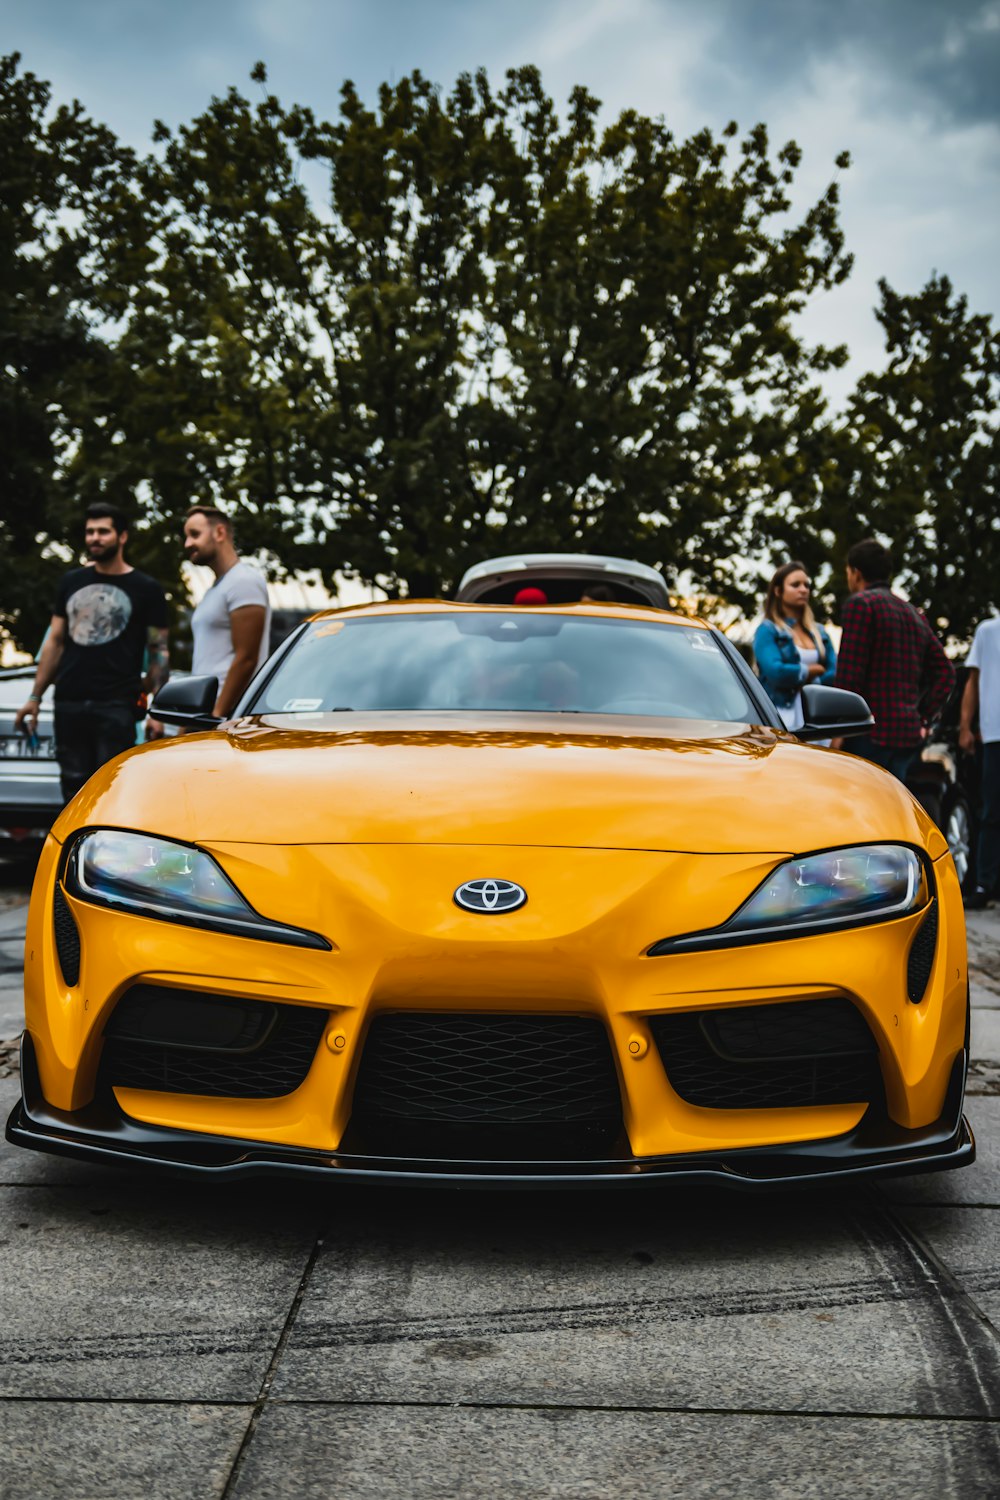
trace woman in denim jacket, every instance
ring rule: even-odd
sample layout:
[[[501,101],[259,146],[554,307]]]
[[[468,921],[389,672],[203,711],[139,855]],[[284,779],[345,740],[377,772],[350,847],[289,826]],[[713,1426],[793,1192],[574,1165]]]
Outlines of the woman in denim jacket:
[[[804,723],[800,689],[807,682],[832,683],[836,669],[836,654],[826,630],[816,622],[809,603],[811,585],[808,573],[800,561],[790,561],[776,571],[769,584],[763,618],[755,633],[754,652],[758,674],[787,729],[794,732]]]

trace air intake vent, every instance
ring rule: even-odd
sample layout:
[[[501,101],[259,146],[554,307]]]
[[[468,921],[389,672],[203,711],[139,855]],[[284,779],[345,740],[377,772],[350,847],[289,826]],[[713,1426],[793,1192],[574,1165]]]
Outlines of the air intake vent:
[[[650,1018],[650,1025],[672,1088],[687,1102],[715,1109],[785,1107],[882,1101],[883,1091],[875,1041],[859,1011],[845,998],[680,1013]]]
[[[100,1085],[232,1098],[276,1098],[293,1092],[307,1077],[328,1016],[327,1010],[138,985],[124,995],[108,1023],[100,1069]]]
[[[61,886],[56,883],[53,902],[53,915],[55,942],[60,967],[64,981],[69,986],[76,986],[79,981],[81,958],[81,945],[79,933],[75,920],[63,894]]]
[[[921,924],[911,945],[907,968],[907,989],[909,1001],[917,1005],[923,1000],[932,969],[936,950],[938,927],[938,903],[933,900]]]

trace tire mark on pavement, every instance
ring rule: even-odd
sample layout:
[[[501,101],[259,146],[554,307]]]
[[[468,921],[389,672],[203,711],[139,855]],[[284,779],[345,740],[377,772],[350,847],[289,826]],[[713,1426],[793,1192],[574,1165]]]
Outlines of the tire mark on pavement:
[[[921,1236],[899,1217],[886,1202],[874,1199],[880,1222],[873,1229],[856,1219],[857,1230],[881,1259],[892,1255],[904,1278],[920,1277],[928,1289],[930,1305],[936,1314],[935,1323],[945,1351],[950,1351],[949,1371],[960,1383],[971,1410],[984,1418],[996,1419],[1000,1414],[1000,1338],[971,1294],[983,1291],[995,1291],[1000,1284],[1000,1275],[996,1271],[963,1276],[961,1283]],[[1000,1470],[1000,1444],[996,1451]]]
[[[491,1339],[503,1334],[512,1335],[692,1323],[716,1319],[778,1315],[799,1312],[814,1313],[938,1299],[941,1294],[922,1271],[897,1269],[891,1274],[817,1286],[784,1287],[768,1291],[698,1292],[661,1297],[641,1296],[632,1301],[612,1300],[588,1303],[542,1305],[530,1308],[500,1306],[492,1310],[451,1316],[427,1315],[324,1320],[313,1317],[296,1330],[296,1345],[309,1349],[418,1343],[432,1341]],[[1000,1275],[988,1275],[976,1289],[993,1290],[1000,1285]]]
[[[89,1338],[38,1340],[19,1338],[0,1340],[0,1368],[8,1369],[17,1366],[69,1366],[99,1363],[129,1363],[146,1360],[244,1356],[257,1354],[274,1339],[278,1330],[274,1324],[240,1329],[201,1329],[197,1332],[173,1331],[120,1335],[104,1334]]]
[[[905,1303],[940,1303],[943,1289],[922,1269],[903,1266],[888,1274],[817,1286],[785,1287],[767,1291],[702,1292],[574,1304],[546,1304],[531,1308],[499,1306],[493,1310],[449,1316],[425,1315],[335,1320],[312,1319],[296,1328],[296,1345],[310,1349],[494,1338],[499,1334],[518,1335],[702,1322],[707,1320],[840,1310]],[[74,1364],[250,1354],[275,1337],[275,1324],[239,1329],[208,1329],[101,1335],[72,1341],[0,1338],[0,1365]],[[966,1278],[974,1291],[1000,1291],[1000,1272]],[[296,1320],[308,1277],[297,1291]],[[286,1324],[280,1337],[286,1342],[291,1325]],[[311,1277],[315,1255],[307,1268]]]
[[[1000,1433],[991,1420],[1000,1415],[1000,1345],[994,1329],[968,1293],[994,1287],[999,1278],[995,1274],[982,1277],[965,1276],[961,1284],[926,1242],[901,1219],[875,1189],[872,1194],[873,1205],[878,1210],[882,1234],[871,1238],[868,1227],[855,1218],[859,1233],[870,1241],[880,1260],[894,1253],[905,1274],[923,1275],[932,1291],[930,1302],[934,1326],[943,1349],[932,1349],[919,1323],[913,1328],[924,1353],[928,1393],[933,1407],[944,1416],[935,1365],[947,1360],[949,1379],[955,1382],[971,1414],[986,1420],[983,1440],[991,1453],[983,1459],[994,1473],[1000,1473]],[[946,1493],[961,1493],[963,1487],[953,1469],[954,1452],[945,1444],[941,1455],[950,1475]]]

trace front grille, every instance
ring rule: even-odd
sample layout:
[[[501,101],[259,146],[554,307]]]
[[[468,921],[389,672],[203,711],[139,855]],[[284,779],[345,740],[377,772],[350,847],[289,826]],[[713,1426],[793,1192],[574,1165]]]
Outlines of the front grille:
[[[141,1089],[232,1098],[274,1098],[292,1093],[306,1079],[329,1013],[317,1008],[202,995],[138,985],[121,999],[106,1029],[98,1086]]]
[[[431,1154],[453,1153],[552,1155],[603,1148],[621,1129],[621,1104],[616,1072],[605,1028],[599,1020],[568,1016],[406,1012],[377,1016],[370,1026],[355,1087],[352,1126],[385,1149]]]
[[[70,986],[76,986],[79,980],[81,957],[81,945],[79,933],[75,920],[62,892],[61,886],[57,883],[55,887],[53,903],[53,920],[56,949],[60,967],[65,983]]]
[[[937,942],[938,926],[938,905],[935,899],[930,905],[926,915],[917,932],[910,949],[907,968],[907,989],[909,1001],[918,1005],[923,999],[933,966]]]
[[[680,1013],[650,1018],[650,1025],[670,1082],[676,1093],[689,1103],[717,1109],[783,1107],[882,1101],[883,1091],[875,1040],[859,1011],[845,998]]]

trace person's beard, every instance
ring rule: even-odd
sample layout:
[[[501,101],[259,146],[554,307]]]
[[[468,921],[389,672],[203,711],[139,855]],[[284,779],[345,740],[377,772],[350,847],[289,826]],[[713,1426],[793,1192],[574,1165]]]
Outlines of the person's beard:
[[[89,560],[95,563],[108,563],[115,560],[121,550],[120,543],[116,541],[107,543],[88,543],[86,549]]]

